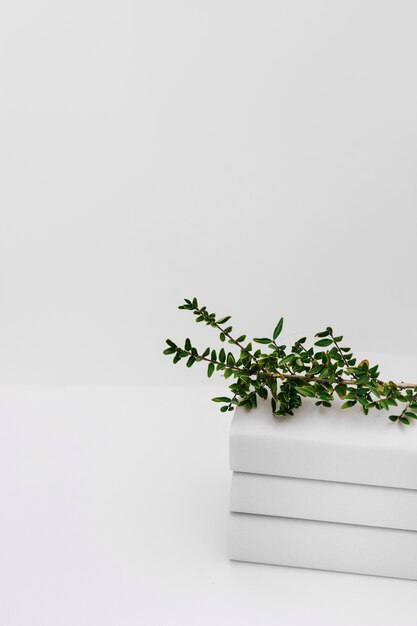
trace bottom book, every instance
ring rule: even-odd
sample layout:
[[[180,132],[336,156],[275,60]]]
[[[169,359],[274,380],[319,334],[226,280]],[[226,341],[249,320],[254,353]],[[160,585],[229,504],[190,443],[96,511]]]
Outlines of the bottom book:
[[[354,573],[410,579],[417,580],[417,531],[412,531],[348,524],[240,513],[230,513],[229,534],[229,557],[233,560]]]

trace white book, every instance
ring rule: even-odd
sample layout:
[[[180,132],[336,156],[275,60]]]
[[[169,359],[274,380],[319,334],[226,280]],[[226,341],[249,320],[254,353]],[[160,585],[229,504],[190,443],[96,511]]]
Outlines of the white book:
[[[335,401],[333,408],[316,407],[314,399],[304,398],[302,407],[296,410],[293,416],[273,417],[269,401],[259,401],[258,408],[249,411],[244,407],[238,407],[233,418],[230,434],[230,466],[233,471],[382,486],[410,489],[417,489],[417,423],[413,420],[409,426],[389,421],[387,411],[370,411],[366,417],[357,406],[341,411],[339,401]],[[417,357],[373,356],[372,361],[381,364],[381,378],[417,382]],[[397,413],[403,409],[401,405],[391,411]]]
[[[293,518],[364,525],[417,531],[417,490],[306,479],[234,472],[232,478],[230,502],[230,510],[236,512]]]
[[[365,574],[411,579],[417,580],[417,533],[413,531],[334,523],[238,513],[230,513],[229,544],[229,557],[234,560]]]

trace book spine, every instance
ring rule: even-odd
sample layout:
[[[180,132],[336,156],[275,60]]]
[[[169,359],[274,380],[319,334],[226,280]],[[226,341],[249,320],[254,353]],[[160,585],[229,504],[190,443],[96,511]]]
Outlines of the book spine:
[[[336,523],[273,517],[240,513],[230,513],[229,540],[229,557],[234,560],[365,574],[417,580],[417,533],[413,531],[370,527]]]
[[[230,501],[230,510],[234,512],[246,513],[362,525],[417,531],[417,491],[413,490],[296,478],[233,472]]]
[[[240,433],[232,425],[229,442],[229,451],[230,467],[232,471],[351,483],[410,489],[417,489],[417,453],[412,447],[400,449],[373,446],[362,442],[355,444],[329,442],[325,440],[315,441],[286,437],[250,436]]]

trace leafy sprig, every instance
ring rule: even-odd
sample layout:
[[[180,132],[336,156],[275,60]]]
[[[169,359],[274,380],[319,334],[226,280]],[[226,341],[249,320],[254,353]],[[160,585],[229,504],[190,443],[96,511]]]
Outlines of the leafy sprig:
[[[277,343],[283,329],[283,317],[278,322],[271,337],[256,337],[253,342],[263,347],[255,349],[251,341],[247,342],[245,334],[234,336],[230,316],[217,317],[216,313],[210,313],[205,306],[199,306],[197,299],[186,299],[179,309],[191,311],[197,323],[203,323],[217,330],[221,343],[233,346],[230,350],[223,345],[220,349],[208,347],[202,351],[193,346],[189,337],[181,347],[170,339],[166,340],[167,345],[164,354],[173,356],[174,364],[185,358],[187,367],[191,367],[197,362],[207,362],[207,374],[210,378],[216,370],[226,379],[233,379],[229,386],[231,395],[212,398],[214,402],[221,403],[220,412],[232,411],[235,406],[245,406],[250,409],[257,407],[257,398],[270,399],[271,408],[274,415],[293,415],[305,397],[314,398],[316,404],[329,408],[337,396],[342,400],[341,409],[347,409],[359,404],[365,415],[372,409],[389,411],[389,420],[406,424],[417,418],[417,384],[387,382],[381,381],[378,364],[371,366],[366,359],[358,363],[350,347],[343,345],[343,336],[336,336],[331,326],[318,333],[313,346],[307,346],[307,337],[301,337],[288,350],[286,345]],[[393,408],[402,405],[402,410],[397,414],[392,413]]]

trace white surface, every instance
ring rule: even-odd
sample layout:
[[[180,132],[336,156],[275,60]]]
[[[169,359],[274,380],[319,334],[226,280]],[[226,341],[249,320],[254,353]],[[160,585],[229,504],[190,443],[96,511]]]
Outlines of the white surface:
[[[239,513],[231,513],[229,525],[229,549],[231,558],[239,560],[270,564],[301,567],[413,579],[417,580],[417,533],[413,531],[344,524]]]
[[[259,401],[257,410],[249,411],[244,407],[238,407],[233,418],[230,436],[230,467],[234,471],[394,487],[417,489],[417,424],[415,420],[408,426],[388,420],[390,412],[398,414],[405,405],[394,407],[389,412],[372,410],[365,416],[358,405],[348,410],[340,410],[341,401],[336,399],[331,409],[316,406],[314,399],[304,398],[302,405],[293,416],[273,417],[269,401]],[[381,365],[381,377],[385,380],[392,380],[394,371],[402,371],[401,380],[412,381],[417,371],[417,357],[384,354],[373,356]]]
[[[289,625],[346,626],[365,624],[415,626],[417,595],[415,582],[231,562],[227,560],[226,535],[230,482],[228,463],[229,421],[208,398],[220,389],[122,388],[20,388],[0,389],[0,623],[4,626],[173,626],[225,624],[274,626],[278,623]]]
[[[304,479],[234,472],[232,478],[230,506],[231,511],[237,512],[344,523],[384,527],[417,531],[417,491],[413,490]]]
[[[252,336],[269,336],[282,314],[285,318],[285,341],[313,333],[330,324],[357,350],[417,353],[415,269],[417,126],[417,82],[415,76],[417,4],[411,0],[297,0],[210,0],[116,0],[12,0],[2,3],[0,25],[0,88],[0,381],[131,384],[159,381],[201,384],[202,373],[173,367],[160,353],[167,334],[178,342],[190,335],[204,348],[214,339],[211,329],[194,327],[189,314],[175,310],[184,297],[196,296],[219,315],[232,314],[237,331]]]

